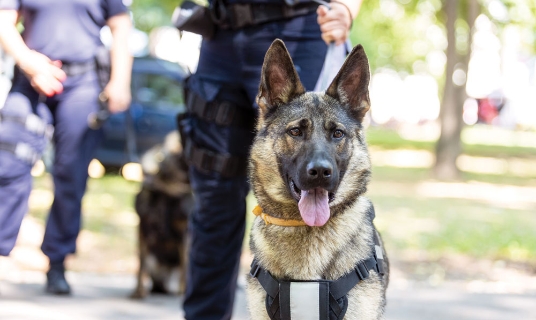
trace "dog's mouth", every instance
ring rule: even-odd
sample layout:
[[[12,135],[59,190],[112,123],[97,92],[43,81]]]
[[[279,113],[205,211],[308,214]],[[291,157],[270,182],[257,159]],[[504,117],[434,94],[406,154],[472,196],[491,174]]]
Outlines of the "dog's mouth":
[[[289,178],[289,185],[291,193],[291,194],[296,201],[299,202],[301,198],[302,194],[302,190],[297,187],[293,180]],[[331,203],[335,198],[335,193],[333,192],[328,192],[328,202]]]
[[[299,189],[293,180],[289,178],[289,185],[292,196],[298,201],[298,207],[303,220],[308,226],[323,226],[328,220],[330,216],[329,202],[333,201],[335,195],[333,192],[329,192],[325,189],[321,188],[316,188],[309,190],[303,190]]]

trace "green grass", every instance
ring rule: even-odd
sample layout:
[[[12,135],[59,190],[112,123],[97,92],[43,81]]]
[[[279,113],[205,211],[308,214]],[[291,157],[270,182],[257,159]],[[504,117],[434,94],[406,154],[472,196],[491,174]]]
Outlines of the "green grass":
[[[430,198],[409,190],[414,190],[416,186],[423,182],[434,182],[428,168],[399,168],[383,167],[373,167],[372,180],[367,195],[373,200],[377,213],[376,222],[388,246],[400,252],[420,251],[432,259],[441,257],[447,254],[471,256],[475,258],[498,259],[526,262],[536,266],[536,201],[519,207],[516,203],[505,202],[501,205],[494,204],[492,200],[506,198],[510,195],[501,193],[501,189],[496,187],[496,194],[489,194],[489,200],[440,197]],[[536,179],[532,177],[521,177],[507,174],[497,175],[462,172],[462,184],[476,182],[494,185],[499,187],[504,185],[532,188],[536,188]],[[431,150],[432,145],[426,142],[403,140],[396,132],[374,129],[369,136],[369,144],[378,147],[402,148]],[[475,145],[471,148],[476,156],[492,155],[493,149],[508,157],[524,157],[535,153],[534,148],[507,147]]]
[[[87,191],[82,204],[82,230],[77,242],[77,249],[76,258],[69,263],[69,270],[92,272],[135,272],[137,265],[136,259],[137,245],[137,233],[138,217],[134,209],[134,198],[140,187],[139,183],[128,181],[116,174],[110,174],[98,179],[89,179]],[[30,210],[29,215],[44,225],[49,209],[53,188],[51,175],[47,174],[34,179],[34,190],[41,194],[48,194],[48,197],[33,198],[30,202]]]
[[[412,197],[407,195],[402,197],[379,195],[373,192],[369,195],[375,205],[377,216],[376,223],[388,247],[392,250],[423,251],[432,258],[440,257],[446,254],[459,254],[466,255],[476,258],[499,259],[536,263],[536,218],[533,213],[536,207],[531,210],[522,210],[494,207],[477,201],[458,199],[427,199],[416,196]]]
[[[403,168],[383,166],[375,166],[372,170],[372,180],[378,179],[384,181],[388,180],[410,183],[433,178],[428,168]],[[536,186],[536,178],[521,177],[507,174],[499,175],[483,174],[468,172],[462,172],[462,181],[476,181],[497,184],[524,186]]]
[[[369,127],[366,132],[367,142],[370,146],[374,146],[386,149],[409,149],[426,150],[432,152],[435,150],[435,141],[420,141],[404,139],[399,135],[397,131],[378,127]],[[462,143],[462,153],[473,156],[492,157],[496,157],[505,158],[514,156],[524,158],[528,157],[532,158],[536,158],[536,148],[513,146],[492,145],[474,144],[470,144]]]

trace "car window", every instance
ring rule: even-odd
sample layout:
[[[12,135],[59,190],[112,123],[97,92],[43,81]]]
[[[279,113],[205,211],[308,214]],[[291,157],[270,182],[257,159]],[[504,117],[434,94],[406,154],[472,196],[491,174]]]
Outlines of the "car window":
[[[183,91],[182,84],[179,82],[163,75],[153,74],[145,74],[135,73],[133,76],[133,98],[139,103],[146,107],[158,109],[176,109],[184,107]]]

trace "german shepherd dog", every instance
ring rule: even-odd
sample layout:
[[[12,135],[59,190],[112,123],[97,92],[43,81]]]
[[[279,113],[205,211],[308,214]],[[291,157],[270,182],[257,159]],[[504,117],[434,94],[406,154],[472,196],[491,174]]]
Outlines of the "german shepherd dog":
[[[188,178],[187,167],[181,157],[182,150],[179,137],[176,131],[166,137],[166,141],[161,145],[157,145],[144,154],[141,161],[144,174],[141,191],[136,195],[135,208],[139,216],[139,268],[137,278],[137,287],[131,295],[132,298],[144,298],[148,292],[144,284],[144,278],[149,276],[152,281],[151,293],[179,294],[185,291],[186,245],[187,221],[189,213],[193,207],[193,198]]]
[[[322,93],[305,91],[284,43],[279,39],[274,41],[265,56],[257,102],[260,111],[256,135],[250,154],[249,177],[259,205],[254,212],[259,216],[253,223],[250,244],[254,259],[247,283],[248,306],[252,319],[377,319],[382,317],[386,303],[385,293],[388,283],[388,261],[378,232],[373,225],[374,210],[371,203],[364,195],[370,177],[371,165],[363,131],[362,120],[370,106],[368,87],[370,75],[368,61],[362,45],[355,47],[328,89]]]

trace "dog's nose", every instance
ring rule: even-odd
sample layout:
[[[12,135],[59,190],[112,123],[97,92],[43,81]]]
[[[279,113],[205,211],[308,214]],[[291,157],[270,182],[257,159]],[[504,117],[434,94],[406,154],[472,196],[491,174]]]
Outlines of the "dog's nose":
[[[325,160],[316,160],[318,161],[313,161],[307,164],[307,174],[310,180],[311,179],[321,179],[330,178],[332,174],[333,169],[331,164],[329,161]]]
[[[323,150],[318,150],[315,152],[310,154],[310,156],[299,165],[298,184],[299,188],[303,190],[310,190],[319,187],[328,190],[332,190],[337,185],[338,179],[338,173],[335,161],[330,157],[328,153]]]

